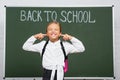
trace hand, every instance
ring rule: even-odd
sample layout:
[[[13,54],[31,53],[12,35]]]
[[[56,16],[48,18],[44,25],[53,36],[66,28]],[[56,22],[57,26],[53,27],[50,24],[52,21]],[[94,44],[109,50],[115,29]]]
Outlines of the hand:
[[[48,35],[41,33],[36,34],[34,36],[35,38],[40,40],[44,38],[44,37]]]
[[[61,36],[62,36],[64,40],[71,40],[72,38],[72,36],[67,34],[61,34]]]

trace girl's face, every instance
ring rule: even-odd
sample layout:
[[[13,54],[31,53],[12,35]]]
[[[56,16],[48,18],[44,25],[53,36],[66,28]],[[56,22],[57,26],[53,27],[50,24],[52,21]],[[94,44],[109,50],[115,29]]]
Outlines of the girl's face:
[[[61,34],[60,30],[60,26],[57,24],[54,23],[50,24],[47,28],[47,36],[48,36],[50,41],[54,42],[58,40],[59,40],[59,38]]]

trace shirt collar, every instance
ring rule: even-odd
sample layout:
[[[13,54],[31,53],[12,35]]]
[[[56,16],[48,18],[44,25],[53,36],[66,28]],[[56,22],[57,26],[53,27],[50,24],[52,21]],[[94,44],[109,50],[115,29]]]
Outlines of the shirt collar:
[[[60,42],[60,38],[59,40],[55,42],[51,42],[49,39],[49,43],[54,44],[59,44]]]

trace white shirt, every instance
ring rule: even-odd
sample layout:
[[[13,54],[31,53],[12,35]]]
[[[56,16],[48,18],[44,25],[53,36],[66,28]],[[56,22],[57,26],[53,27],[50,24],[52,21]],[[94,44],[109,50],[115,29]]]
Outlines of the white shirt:
[[[64,66],[64,54],[61,48],[60,41],[59,39],[58,41],[54,42],[54,43],[50,41],[49,41],[47,45],[43,56],[42,65],[44,68],[52,70],[60,70],[58,69],[62,70],[60,68]],[[72,42],[70,43],[66,41],[63,41],[63,45],[65,49],[66,55],[71,54],[69,53],[74,53],[83,52],[85,50],[84,46],[81,41],[73,37],[70,41]],[[34,44],[34,43],[36,40],[37,39],[33,36],[32,36],[24,43],[23,48],[23,49],[27,51],[40,52],[38,53],[42,54],[42,50],[46,42],[47,41],[41,41],[40,43]],[[64,79],[62,78],[60,79],[58,80],[60,80]],[[62,72],[63,74],[63,69]],[[61,78],[63,75],[62,73],[62,75]]]

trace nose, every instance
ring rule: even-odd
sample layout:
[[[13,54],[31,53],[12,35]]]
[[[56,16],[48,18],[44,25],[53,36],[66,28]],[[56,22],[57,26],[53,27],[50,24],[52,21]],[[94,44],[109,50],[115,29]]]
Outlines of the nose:
[[[52,28],[51,32],[55,32],[57,30],[53,29]]]

